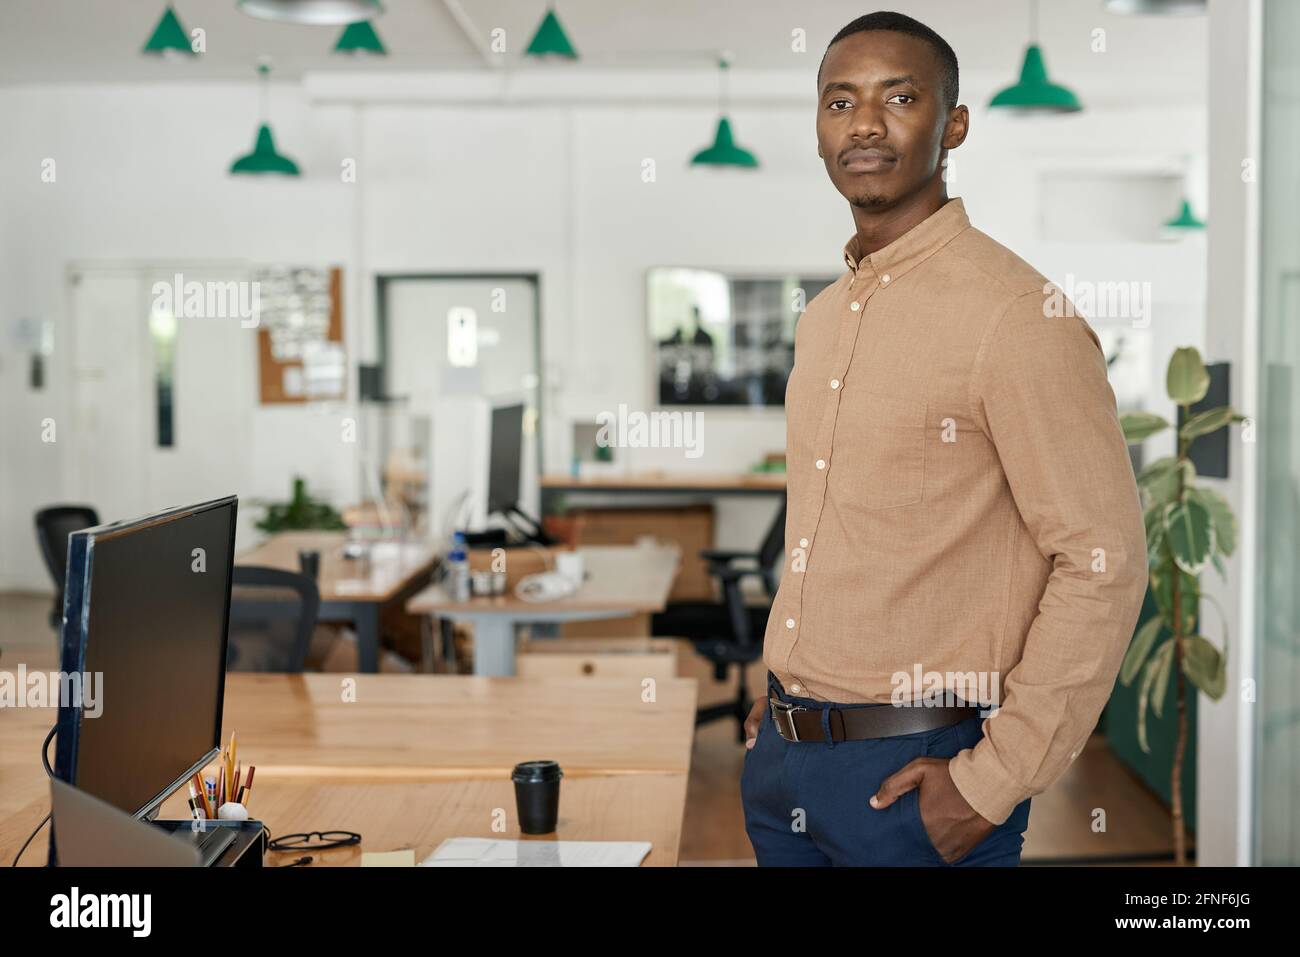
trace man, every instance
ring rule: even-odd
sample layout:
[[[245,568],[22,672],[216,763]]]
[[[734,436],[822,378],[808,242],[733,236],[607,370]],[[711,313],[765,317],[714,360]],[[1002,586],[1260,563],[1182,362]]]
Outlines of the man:
[[[843,250],[849,271],[811,302],[796,328],[796,363],[786,391],[788,492],[786,565],[764,639],[770,698],[756,704],[746,723],[747,751],[741,785],[747,830],[760,864],[1018,865],[1031,797],[1051,785],[1083,748],[1109,695],[1141,607],[1147,580],[1146,543],[1138,494],[1098,338],[1031,266],[970,225],[961,199],[947,196],[942,168],[968,133],[968,110],[957,103],[958,65],[949,44],[924,25],[898,13],[874,13],[848,24],[828,46],[818,78],[817,147],[833,185],[849,202],[857,231]]]

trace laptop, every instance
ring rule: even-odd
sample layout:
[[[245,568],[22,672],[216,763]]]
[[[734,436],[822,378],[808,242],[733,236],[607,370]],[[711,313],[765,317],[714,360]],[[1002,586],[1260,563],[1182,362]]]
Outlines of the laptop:
[[[141,821],[79,789],[56,778],[51,778],[54,837],[57,859],[61,866],[82,867],[198,867],[201,862],[201,851],[187,836],[174,836],[155,826]]]

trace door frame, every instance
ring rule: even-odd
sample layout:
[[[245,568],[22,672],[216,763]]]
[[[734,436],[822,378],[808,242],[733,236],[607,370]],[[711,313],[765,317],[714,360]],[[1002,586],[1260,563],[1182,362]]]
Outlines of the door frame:
[[[375,273],[375,310],[376,352],[382,380],[386,390],[389,377],[389,335],[387,309],[387,292],[392,283],[414,281],[502,280],[525,282],[532,288],[534,299],[533,322],[534,373],[537,377],[537,408],[534,456],[539,488],[539,513],[543,458],[546,384],[544,380],[543,341],[542,333],[543,319],[541,274],[537,272],[505,272],[493,271],[407,272]],[[390,442],[386,428],[382,437],[385,450]]]

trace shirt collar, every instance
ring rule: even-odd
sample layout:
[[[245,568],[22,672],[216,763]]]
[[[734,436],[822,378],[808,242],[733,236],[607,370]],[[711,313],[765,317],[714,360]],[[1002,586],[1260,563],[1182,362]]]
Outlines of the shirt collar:
[[[878,275],[889,275],[896,278],[926,259],[970,226],[962,199],[957,197],[949,200],[938,210],[889,244],[866,257],[859,258],[858,236],[856,232],[844,246],[844,261],[851,271],[858,273],[865,269],[871,269]]]

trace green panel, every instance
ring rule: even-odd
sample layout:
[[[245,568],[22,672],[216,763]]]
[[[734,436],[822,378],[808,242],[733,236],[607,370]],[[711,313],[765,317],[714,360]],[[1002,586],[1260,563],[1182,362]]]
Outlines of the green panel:
[[[1129,767],[1169,805],[1171,801],[1171,779],[1178,724],[1175,675],[1170,675],[1162,717],[1158,718],[1149,710],[1147,716],[1147,737],[1151,753],[1142,752],[1137,739],[1137,700],[1140,676],[1127,688],[1117,680],[1111,697],[1102,715],[1102,725],[1112,752]],[[1185,823],[1188,831],[1194,833],[1196,824],[1196,724],[1199,693],[1184,676],[1188,729],[1182,772],[1182,795]],[[1148,589],[1135,632],[1156,613],[1156,604]],[[1162,627],[1153,647],[1157,647],[1172,634]]]

